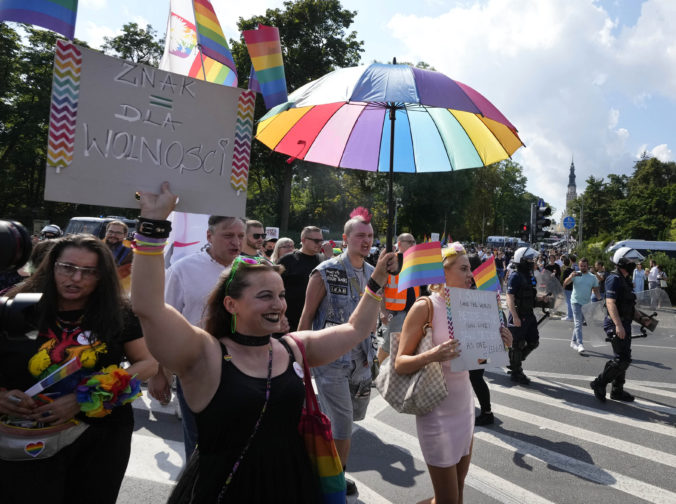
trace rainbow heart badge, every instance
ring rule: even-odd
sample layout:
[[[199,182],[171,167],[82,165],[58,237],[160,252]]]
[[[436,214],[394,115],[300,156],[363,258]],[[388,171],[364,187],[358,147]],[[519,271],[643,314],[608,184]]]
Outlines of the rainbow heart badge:
[[[25,445],[24,450],[28,455],[34,458],[40,455],[44,451],[45,447],[45,443],[42,441],[35,441]]]

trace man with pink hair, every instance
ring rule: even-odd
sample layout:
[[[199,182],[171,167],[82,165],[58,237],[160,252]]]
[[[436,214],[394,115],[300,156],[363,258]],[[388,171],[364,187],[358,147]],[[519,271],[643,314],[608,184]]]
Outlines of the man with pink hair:
[[[370,253],[374,237],[370,214],[367,209],[360,207],[353,211],[344,226],[343,240],[348,245],[344,253],[323,262],[312,271],[306,292],[305,303],[299,324],[298,330],[318,329],[347,322],[355,309],[362,295],[378,296],[382,286],[374,285],[369,279],[374,268],[364,260]],[[323,366],[313,367],[313,373],[319,393],[319,400],[323,410],[331,420],[333,435],[338,453],[345,468],[349,455],[353,420],[363,420],[370,399],[371,385],[371,367],[375,354],[373,336],[378,316],[374,313],[372,328],[359,345],[335,361]],[[354,481],[347,479],[347,495],[354,495],[358,492]]]

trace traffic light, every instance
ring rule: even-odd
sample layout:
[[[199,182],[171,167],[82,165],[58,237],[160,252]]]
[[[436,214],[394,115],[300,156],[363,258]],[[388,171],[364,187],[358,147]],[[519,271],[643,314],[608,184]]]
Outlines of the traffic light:
[[[551,221],[548,217],[552,214],[551,208],[548,206],[544,207],[536,207],[535,212],[535,220],[533,234],[533,241],[537,241],[550,237],[551,233],[549,231],[545,231],[544,228],[551,226]]]
[[[528,243],[529,241],[529,227],[528,223],[523,223],[521,231],[521,240]]]

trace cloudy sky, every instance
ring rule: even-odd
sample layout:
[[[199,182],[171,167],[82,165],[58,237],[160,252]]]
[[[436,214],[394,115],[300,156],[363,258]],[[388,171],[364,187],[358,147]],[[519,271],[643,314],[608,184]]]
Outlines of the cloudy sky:
[[[570,162],[574,158],[579,194],[589,176],[604,177],[611,173],[631,173],[634,162],[644,151],[664,161],[674,161],[676,145],[676,39],[672,34],[676,18],[676,0],[407,0],[342,0],[344,7],[358,12],[353,28],[365,43],[364,61],[425,61],[449,76],[468,84],[486,96],[515,124],[526,146],[513,156],[523,167],[528,180],[528,190],[552,203],[559,211],[564,207]],[[149,23],[161,33],[165,30],[170,0],[80,0],[76,37],[98,47],[106,36],[115,36],[125,22]],[[236,21],[283,5],[282,0],[256,0],[238,1],[212,0],[227,38],[237,38]]]

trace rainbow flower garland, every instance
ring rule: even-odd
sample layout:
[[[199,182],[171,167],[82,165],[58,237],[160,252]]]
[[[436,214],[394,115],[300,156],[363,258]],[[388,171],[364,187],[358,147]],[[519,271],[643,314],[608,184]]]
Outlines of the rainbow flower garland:
[[[140,386],[140,381],[116,365],[112,365],[82,379],[76,390],[77,401],[80,405],[81,411],[90,417],[100,418],[110,414],[114,407],[121,406],[129,403],[141,395]]]

